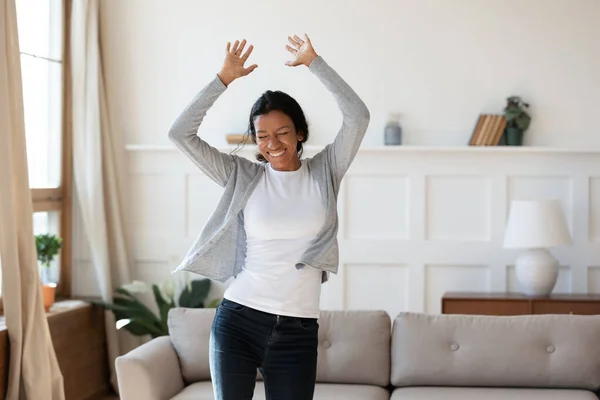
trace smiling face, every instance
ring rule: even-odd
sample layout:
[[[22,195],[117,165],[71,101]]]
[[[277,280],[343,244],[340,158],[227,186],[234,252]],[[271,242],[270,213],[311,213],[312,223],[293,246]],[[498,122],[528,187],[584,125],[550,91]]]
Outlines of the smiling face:
[[[273,169],[280,171],[294,171],[300,168],[301,163],[298,156],[297,147],[298,141],[303,140],[303,134],[296,131],[294,124],[291,118],[281,111],[273,110],[266,114],[257,116],[254,120],[254,125],[256,133],[256,143],[261,154],[271,165]]]

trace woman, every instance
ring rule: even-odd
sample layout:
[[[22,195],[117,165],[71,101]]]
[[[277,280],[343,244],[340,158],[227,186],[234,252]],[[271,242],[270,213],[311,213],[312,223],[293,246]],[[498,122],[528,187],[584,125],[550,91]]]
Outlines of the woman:
[[[336,200],[341,180],[355,156],[369,124],[369,111],[359,97],[316,52],[307,35],[304,40],[294,35],[286,47],[294,58],[285,65],[307,67],[334,96],[343,115],[343,123],[334,141],[312,158],[301,159],[302,145],[308,138],[308,125],[299,104],[285,93],[268,91],[259,98],[252,108],[249,120],[249,132],[259,151],[257,164],[244,158],[219,152],[197,136],[196,132],[207,112],[217,99],[234,81],[251,73],[258,65],[244,67],[254,47],[250,45],[244,53],[246,41],[227,44],[225,61],[221,70],[199,93],[176,120],[169,134],[174,143],[207,175],[224,188],[221,201],[183,262],[175,271],[186,270],[223,282],[233,278],[216,313],[210,339],[210,362],[215,398],[219,400],[252,399],[258,368],[264,378],[267,399],[313,399],[316,376],[320,288],[331,272],[337,273],[338,255],[337,231],[338,223]]]

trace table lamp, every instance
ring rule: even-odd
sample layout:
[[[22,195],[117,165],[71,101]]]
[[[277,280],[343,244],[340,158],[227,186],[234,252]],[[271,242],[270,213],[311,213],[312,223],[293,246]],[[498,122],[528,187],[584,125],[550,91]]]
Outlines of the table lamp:
[[[563,210],[558,200],[517,200],[512,202],[504,238],[504,248],[526,249],[516,260],[515,266],[516,278],[521,290],[526,296],[547,296],[552,292],[558,278],[559,264],[556,258],[546,248],[572,244],[572,240],[566,222]]]

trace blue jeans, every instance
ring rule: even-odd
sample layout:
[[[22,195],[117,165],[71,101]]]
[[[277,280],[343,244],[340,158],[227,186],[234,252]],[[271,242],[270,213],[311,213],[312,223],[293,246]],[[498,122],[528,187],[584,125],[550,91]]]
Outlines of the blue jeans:
[[[316,377],[318,334],[318,323],[316,319],[279,316],[256,310],[224,298],[216,311],[210,338],[210,367],[214,391],[215,400],[252,400],[258,369],[263,375],[267,400],[309,400],[313,398]]]

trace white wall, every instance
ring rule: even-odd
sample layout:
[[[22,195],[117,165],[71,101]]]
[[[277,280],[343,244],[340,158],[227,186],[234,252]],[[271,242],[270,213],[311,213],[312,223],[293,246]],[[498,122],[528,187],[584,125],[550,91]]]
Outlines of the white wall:
[[[593,117],[600,106],[600,54],[597,43],[600,33],[600,2],[592,0],[307,0],[297,3],[272,0],[242,0],[212,1],[102,0],[102,38],[113,127],[131,144],[167,144],[166,133],[173,120],[196,92],[220,69],[225,42],[247,37],[256,47],[251,60],[260,66],[251,77],[237,83],[219,100],[201,132],[214,144],[224,144],[224,133],[244,131],[251,103],[266,89],[281,89],[296,97],[306,111],[313,130],[309,144],[320,145],[332,140],[341,120],[334,102],[317,80],[304,69],[287,69],[284,65],[289,53],[284,49],[288,34],[308,32],[317,50],[362,96],[372,112],[372,122],[365,140],[366,146],[382,144],[382,133],[388,112],[401,112],[408,144],[446,145],[466,144],[479,112],[500,112],[508,95],[518,94],[531,103],[533,120],[526,142],[537,145],[600,147],[600,131]]]
[[[323,286],[322,307],[326,309],[383,309],[394,315],[401,311],[440,312],[440,297],[447,291],[518,291],[513,265],[519,251],[502,249],[504,227],[511,201],[522,199],[555,198],[560,200],[573,238],[574,245],[551,249],[562,266],[554,292],[568,293],[600,292],[600,151],[571,151],[528,147],[520,148],[426,147],[362,148],[344,179],[338,199],[340,258],[339,273]],[[156,282],[166,279],[187,251],[219,200],[222,190],[174,148],[129,148],[128,176],[130,181],[128,225],[132,231],[133,277]],[[81,257],[76,272],[82,278],[87,265]],[[305,153],[309,157],[321,149],[310,147]],[[239,154],[251,158],[254,151],[248,149]]]
[[[466,144],[479,112],[500,112],[508,95],[519,94],[532,104],[533,123],[526,137],[527,145],[600,149],[600,136],[593,117],[600,103],[600,55],[593,44],[600,35],[600,2],[593,0],[440,0],[288,2],[103,0],[102,36],[112,127],[127,150],[121,174],[127,179],[127,221],[134,259],[133,277],[155,281],[168,277],[170,268],[185,251],[212,211],[221,191],[168,143],[166,133],[179,112],[220,67],[225,42],[245,37],[257,46],[252,58],[260,67],[249,77],[236,83],[220,98],[199,132],[214,145],[224,145],[226,133],[243,131],[251,104],[265,89],[283,89],[298,99],[310,118],[313,152],[333,139],[341,119],[333,99],[307,70],[284,67],[289,54],[284,50],[287,34],[309,32],[318,51],[357,90],[371,110],[372,121],[363,146],[345,182],[340,204],[341,275],[334,278],[324,291],[323,304],[325,308],[383,308],[392,313],[403,310],[438,312],[441,292],[454,289],[491,290],[515,290],[514,277],[510,265],[515,253],[502,251],[499,240],[509,199],[527,197],[559,197],[572,219],[576,245],[559,254],[563,267],[556,291],[600,291],[599,210],[591,206],[599,201],[600,154],[522,149],[457,149],[433,147]],[[425,147],[394,149],[379,148],[388,112],[402,112],[406,143]],[[84,242],[76,246],[74,281],[77,294],[92,294],[95,290]],[[467,218],[469,210],[477,212],[474,219]]]

